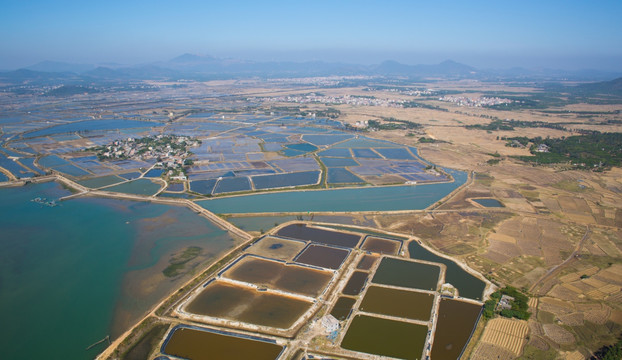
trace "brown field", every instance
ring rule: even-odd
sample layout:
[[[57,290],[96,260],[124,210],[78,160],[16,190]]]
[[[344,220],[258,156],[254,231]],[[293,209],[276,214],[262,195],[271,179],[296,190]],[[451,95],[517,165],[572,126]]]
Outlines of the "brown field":
[[[496,318],[489,321],[480,340],[481,344],[490,344],[513,354],[516,358],[520,353],[522,348],[526,340],[526,336],[528,331],[528,326],[526,321],[522,321],[503,318]]]
[[[553,324],[544,324],[543,326],[544,332],[547,338],[558,344],[563,345],[567,345],[572,343],[576,340],[573,334],[568,331],[560,326]]]
[[[502,347],[496,346],[488,343],[480,342],[475,350],[471,356],[471,359],[476,360],[488,360],[509,359],[513,359],[517,356],[512,352]]]

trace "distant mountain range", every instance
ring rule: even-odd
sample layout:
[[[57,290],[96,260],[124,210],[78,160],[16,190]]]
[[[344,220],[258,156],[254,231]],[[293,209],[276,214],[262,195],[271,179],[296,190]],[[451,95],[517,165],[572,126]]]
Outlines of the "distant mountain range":
[[[422,79],[439,78],[450,79],[515,80],[554,81],[563,79],[586,80],[594,81],[611,79],[622,75],[622,73],[614,73],[591,70],[575,71],[568,71],[544,69],[532,70],[520,68],[497,70],[477,69],[471,66],[448,60],[438,64],[422,65],[409,65],[390,60],[376,65],[366,65],[332,62],[315,61],[307,62],[273,61],[262,62],[234,59],[227,59],[189,54],[184,54],[168,61],[131,66],[125,66],[117,64],[74,64],[52,61],[44,61],[25,68],[12,71],[0,72],[0,80],[1,84],[20,85],[26,84],[35,85],[58,84],[100,84],[144,80],[172,80],[189,79],[201,80],[258,77],[295,77],[345,75],[358,75],[404,77],[412,79]]]

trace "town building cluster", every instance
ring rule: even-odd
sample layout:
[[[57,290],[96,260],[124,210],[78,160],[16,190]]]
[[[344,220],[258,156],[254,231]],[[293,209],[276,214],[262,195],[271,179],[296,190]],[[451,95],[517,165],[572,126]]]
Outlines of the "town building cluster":
[[[344,104],[358,106],[369,106],[392,107],[402,107],[403,101],[390,99],[380,99],[373,97],[348,95],[340,96],[329,96],[312,93],[309,94],[293,96],[283,96],[262,98],[264,101],[271,102],[281,102],[307,104],[308,103],[318,103],[326,105],[339,105]]]
[[[199,145],[201,141],[185,136],[158,135],[154,136],[135,139],[130,137],[122,140],[116,140],[110,144],[88,149],[86,150],[97,152],[99,160],[114,159],[134,159],[147,160],[156,159],[162,166],[170,168],[181,168],[185,164],[186,160],[191,154],[188,149]]]
[[[439,101],[448,102],[454,103],[460,106],[471,107],[482,107],[498,105],[503,104],[508,104],[514,102],[513,100],[503,98],[495,97],[486,97],[472,98],[461,96],[444,96],[439,98]]]

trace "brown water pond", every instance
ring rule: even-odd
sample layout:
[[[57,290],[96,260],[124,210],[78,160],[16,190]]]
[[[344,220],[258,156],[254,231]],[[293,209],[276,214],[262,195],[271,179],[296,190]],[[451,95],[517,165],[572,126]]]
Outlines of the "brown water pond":
[[[440,271],[440,267],[438,266],[414,262],[405,260],[390,258],[383,258],[374,275],[372,282],[378,284],[390,285],[409,288],[435,291],[437,287]]]
[[[363,315],[357,315],[352,321],[341,344],[342,348],[371,354],[394,357],[402,359],[421,359],[428,330],[427,326],[379,318]]]
[[[393,240],[374,237],[368,236],[370,237],[366,237],[361,247],[361,249],[372,252],[383,254],[393,255],[397,255],[399,250],[402,245],[400,241]]]
[[[245,257],[231,268],[224,272],[224,276],[228,278],[280,290],[297,293],[310,296],[316,296],[321,294],[333,275],[332,272],[317,270],[306,267],[295,265],[253,257]]]
[[[211,283],[185,307],[185,311],[195,314],[227,319],[260,325],[286,329],[292,326],[298,318],[304,314],[311,306],[310,302],[290,297],[259,291],[252,288],[242,287],[216,281]]]
[[[251,359],[272,360],[277,359],[284,347],[271,342],[252,339],[210,331],[206,331],[184,327],[177,327],[173,332],[165,346],[162,352],[168,355],[195,360],[244,359]]]
[[[359,308],[362,311],[379,314],[424,321],[429,321],[434,300],[434,295],[432,294],[374,286],[370,286],[367,291]]]
[[[338,298],[330,313],[333,316],[338,320],[342,321],[346,319],[350,313],[351,310],[356,301],[356,299],[348,297],[342,297],[344,296]]]
[[[357,269],[363,270],[367,270],[371,269],[378,259],[377,257],[369,255],[365,255],[359,262],[357,266]]]
[[[332,269],[338,269],[341,265],[349,253],[347,250],[334,248],[318,245],[311,245],[295,259],[296,262]]]
[[[349,280],[346,284],[342,292],[343,294],[348,295],[352,295],[354,296],[359,294],[363,289],[369,275],[367,272],[355,271],[351,276]]]
[[[442,299],[440,304],[436,330],[431,355],[431,359],[458,359],[470,338],[471,334],[477,323],[482,307],[481,305],[450,299]]]

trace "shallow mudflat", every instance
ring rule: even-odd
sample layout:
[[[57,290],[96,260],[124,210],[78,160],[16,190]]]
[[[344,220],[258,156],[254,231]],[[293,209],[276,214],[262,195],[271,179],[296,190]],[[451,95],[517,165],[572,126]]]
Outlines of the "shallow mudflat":
[[[237,359],[261,359],[269,360],[278,358],[284,347],[271,342],[251,339],[205,330],[183,327],[179,327],[174,329],[163,349],[163,353],[170,355],[194,360]]]
[[[340,249],[317,245],[311,245],[295,259],[300,263],[317,266],[330,269],[338,269],[350,252],[344,249]]]
[[[341,344],[342,348],[355,351],[404,359],[421,359],[424,345],[428,329],[427,326],[379,318],[362,315],[358,315],[353,319]],[[440,357],[437,359],[446,359]]]
[[[292,326],[296,320],[308,310],[313,305],[309,302],[294,298],[260,291],[254,289],[217,282],[212,282],[186,306],[185,310],[190,313],[244,322],[252,324],[286,329]]]
[[[224,276],[236,280],[246,282],[275,289],[311,296],[316,296],[320,294],[329,282],[332,276],[331,272],[317,270],[306,267],[294,265],[287,265],[281,262],[272,261],[253,257],[246,257],[224,273]]]
[[[434,298],[433,294],[374,286],[371,286],[367,291],[359,308],[362,311],[373,313],[417,320],[427,321],[430,319]]]

